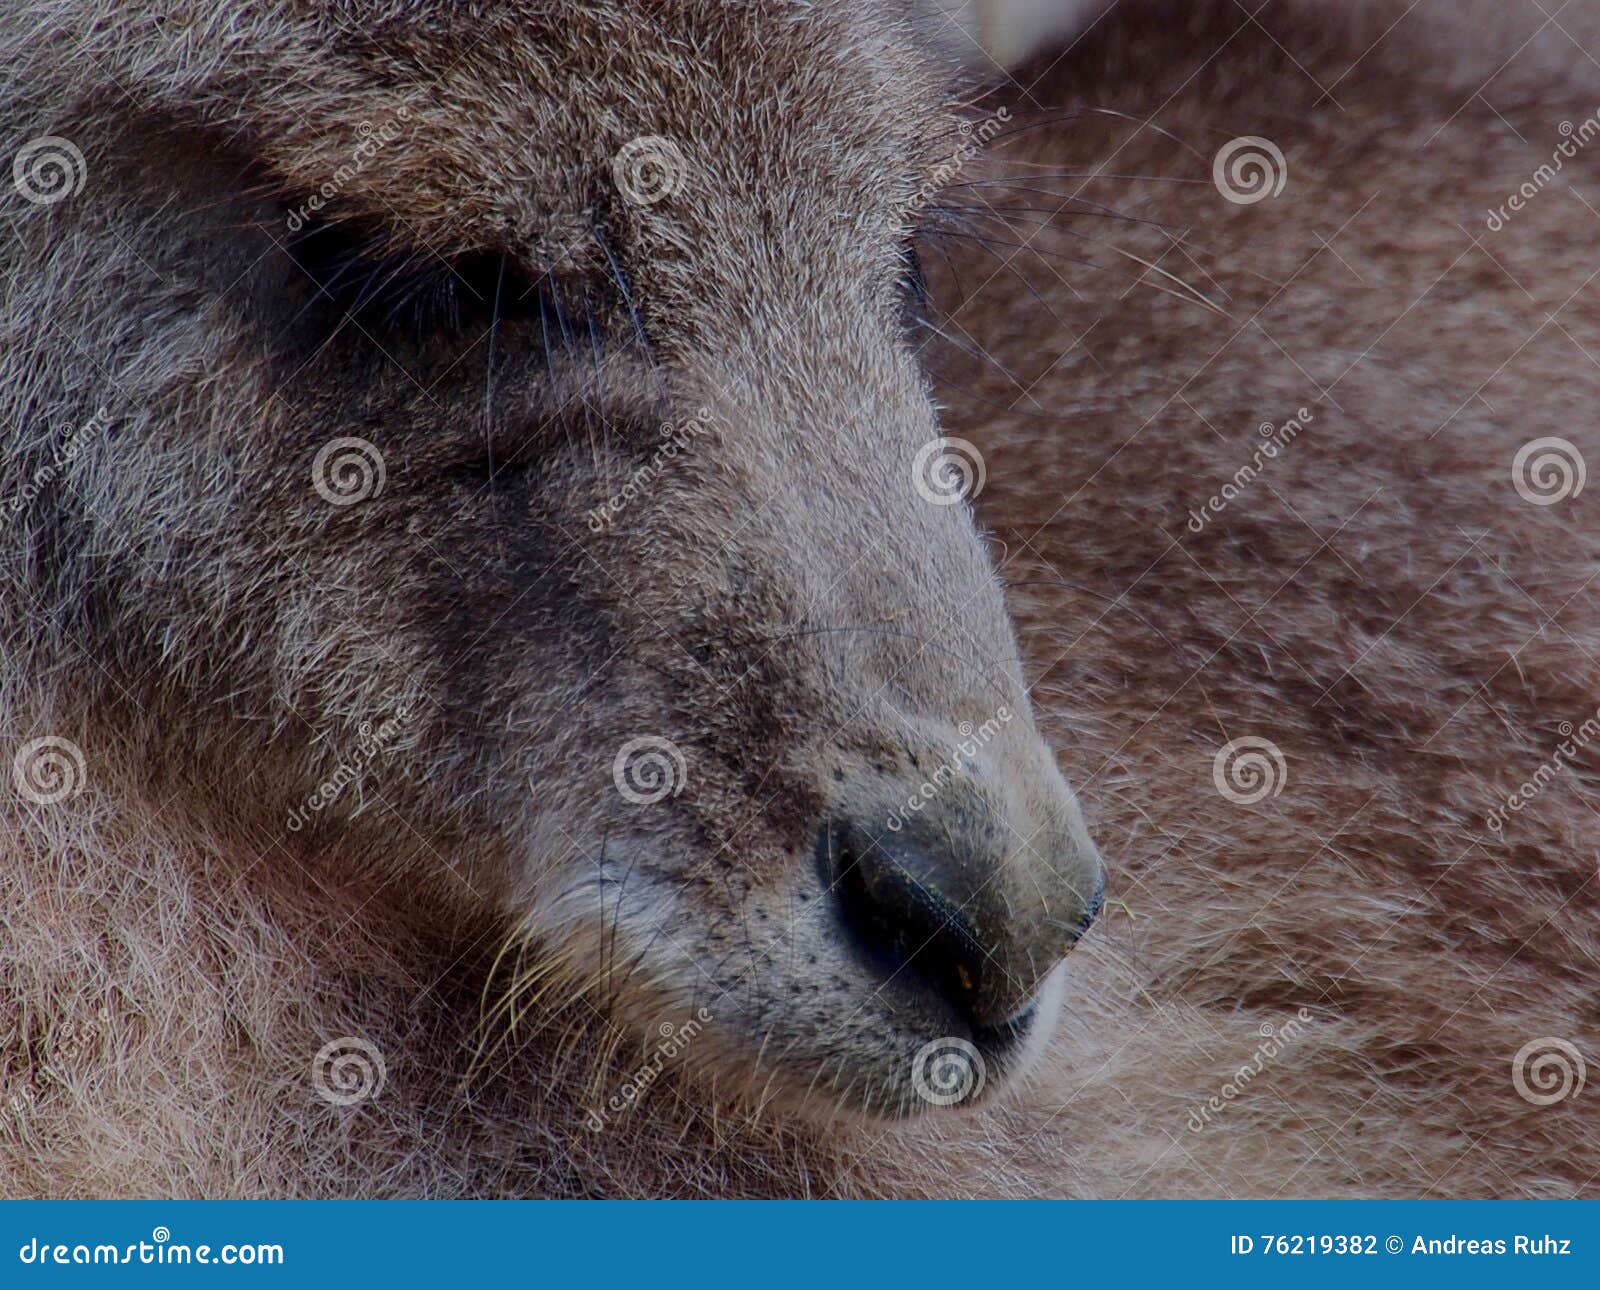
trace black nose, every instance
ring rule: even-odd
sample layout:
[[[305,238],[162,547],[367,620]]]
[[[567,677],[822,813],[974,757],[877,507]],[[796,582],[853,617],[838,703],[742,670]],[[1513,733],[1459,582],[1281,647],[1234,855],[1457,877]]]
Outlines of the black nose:
[[[938,863],[908,834],[889,834],[873,839],[849,825],[826,825],[818,838],[818,860],[825,882],[834,889],[842,909],[843,921],[856,940],[876,961],[888,979],[907,971],[925,980],[976,1029],[986,1025],[979,1013],[985,979],[996,971],[967,911],[957,906],[938,883]]]

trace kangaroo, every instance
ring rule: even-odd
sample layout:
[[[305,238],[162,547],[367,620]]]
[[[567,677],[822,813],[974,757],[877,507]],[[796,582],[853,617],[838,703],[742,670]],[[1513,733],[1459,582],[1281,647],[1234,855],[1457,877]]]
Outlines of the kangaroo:
[[[1595,1010],[1577,967],[1596,956],[1583,758],[1511,824],[1484,824],[1507,766],[1539,766],[1550,720],[1584,716],[1581,498],[1523,503],[1510,474],[1517,448],[1568,429],[1590,380],[1548,334],[1510,357],[1545,306],[1585,340],[1574,204],[1551,192],[1505,229],[1547,255],[1533,280],[1411,203],[1515,191],[1526,146],[1467,94],[1504,58],[1512,25],[1285,4],[1280,30],[1227,5],[1117,6],[981,100],[981,77],[1033,45],[1021,24],[909,3],[424,6],[265,3],[223,15],[75,2],[15,5],[4,39],[13,163],[0,385],[7,427],[0,598],[8,787],[0,887],[0,1192],[9,1195],[1577,1194],[1600,1169],[1600,1142],[1580,1103]],[[1575,109],[1588,74],[1544,32],[1497,112],[1531,138],[1543,112]],[[1221,147],[1273,135],[1286,160],[1259,200]],[[1375,139],[1345,117],[1400,104],[1413,137]],[[1100,921],[1103,864],[1058,754],[1111,847],[1113,905]],[[1406,309],[1460,253],[1472,285]],[[1515,431],[1486,407],[1495,380],[1514,384]],[[1557,536],[1516,579],[1497,559]]]

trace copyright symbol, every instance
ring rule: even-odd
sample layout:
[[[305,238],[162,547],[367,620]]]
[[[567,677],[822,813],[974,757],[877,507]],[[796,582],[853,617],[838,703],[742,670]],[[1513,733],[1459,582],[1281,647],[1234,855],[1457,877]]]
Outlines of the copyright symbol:
[[[1402,1238],[1397,1235],[1391,1235],[1386,1240],[1385,1245],[1388,1252],[1392,1254],[1398,1254],[1402,1252],[1404,1245]]]

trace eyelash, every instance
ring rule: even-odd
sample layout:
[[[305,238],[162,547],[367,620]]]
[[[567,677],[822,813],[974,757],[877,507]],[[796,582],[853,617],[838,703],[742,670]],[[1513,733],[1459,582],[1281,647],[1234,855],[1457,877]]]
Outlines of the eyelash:
[[[289,253],[331,311],[354,318],[365,327],[405,335],[418,343],[436,335],[462,336],[470,326],[521,319],[564,319],[549,277],[533,282],[505,256],[484,252],[465,255],[448,262],[429,254],[397,250],[381,236],[331,221],[309,223],[289,242]],[[903,248],[899,284],[908,323],[924,317],[930,305],[930,295],[919,254],[909,242]]]
[[[908,243],[902,247],[902,268],[898,283],[902,301],[902,315],[907,325],[913,327],[927,319],[931,306],[931,297],[920,257],[914,246]]]
[[[364,327],[403,334],[420,341],[440,333],[459,337],[475,325],[488,326],[494,321],[538,317],[552,302],[548,281],[533,282],[505,256],[487,252],[465,255],[448,262],[426,253],[397,250],[381,236],[330,221],[307,225],[289,244],[289,252],[329,309],[357,320]]]

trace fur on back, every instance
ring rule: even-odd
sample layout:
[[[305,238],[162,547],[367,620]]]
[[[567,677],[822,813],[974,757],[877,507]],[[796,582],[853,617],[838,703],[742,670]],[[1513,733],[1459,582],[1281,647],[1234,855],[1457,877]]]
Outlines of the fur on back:
[[[369,875],[317,886],[285,866],[243,865],[169,783],[129,776],[104,798],[91,777],[65,832],[37,813],[11,812],[0,873],[0,1193],[81,1195],[1594,1195],[1600,1163],[1594,1088],[1542,1107],[1519,1094],[1512,1063],[1526,1044],[1553,1036],[1600,1061],[1598,757],[1586,747],[1499,831],[1486,818],[1600,707],[1592,494],[1541,507],[1518,495],[1511,462],[1529,440],[1560,435],[1596,462],[1595,159],[1585,155],[1496,233],[1484,221],[1600,103],[1600,77],[1572,44],[1600,48],[1596,7],[1571,5],[1559,26],[1490,6],[1273,4],[1254,19],[1237,4],[1122,3],[1072,45],[1017,73],[1026,93],[1002,93],[1017,127],[960,177],[1013,183],[954,190],[952,219],[924,252],[945,339],[929,346],[950,432],[979,445],[989,479],[979,501],[1031,666],[1040,724],[1076,784],[1109,864],[1111,908],[1069,963],[1067,1009],[1053,1051],[1019,1092],[995,1107],[885,1127],[823,1128],[720,1116],[698,1086],[669,1070],[638,1109],[596,1134],[584,1111],[637,1064],[638,1053],[595,1053],[557,1007],[482,1064],[479,1024],[496,941],[466,915]],[[308,1057],[339,1035],[367,1036],[387,1059],[384,1094],[345,1108],[316,1097]],[[1273,139],[1288,163],[1284,191],[1254,205],[1228,203],[1211,180],[1217,149],[1240,135]],[[1281,793],[1244,805],[1218,791],[1216,754],[1240,737],[1268,739],[1283,755]],[[1289,418],[1300,433],[1195,532],[1188,522]],[[75,659],[54,678],[0,676],[7,696],[75,685]]]

